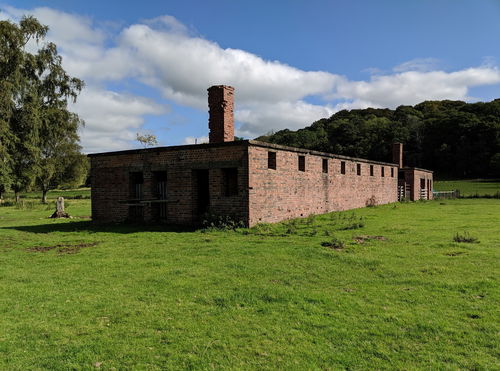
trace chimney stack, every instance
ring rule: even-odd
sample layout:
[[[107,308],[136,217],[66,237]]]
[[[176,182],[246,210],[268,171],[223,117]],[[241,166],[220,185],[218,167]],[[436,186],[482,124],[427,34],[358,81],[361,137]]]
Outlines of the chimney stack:
[[[399,165],[397,166],[400,168],[404,167],[403,166],[403,144],[401,143],[393,143],[393,149],[392,154],[393,152],[393,158],[392,162]]]
[[[209,122],[209,143],[217,143],[234,141],[234,116],[233,112],[234,102],[234,87],[223,85],[208,87]]]

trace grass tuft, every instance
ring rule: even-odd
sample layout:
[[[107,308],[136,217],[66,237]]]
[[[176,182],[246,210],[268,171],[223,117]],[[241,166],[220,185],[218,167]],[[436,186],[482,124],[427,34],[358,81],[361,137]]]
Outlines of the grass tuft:
[[[479,243],[479,242],[478,238],[471,236],[468,231],[467,233],[466,231],[462,234],[456,233],[453,238],[453,241],[460,243]]]

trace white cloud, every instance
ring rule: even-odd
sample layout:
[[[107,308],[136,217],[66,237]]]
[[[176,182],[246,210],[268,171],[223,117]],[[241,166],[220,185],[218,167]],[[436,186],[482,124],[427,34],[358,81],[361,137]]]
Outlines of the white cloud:
[[[235,87],[238,101],[241,104],[272,101],[297,100],[307,95],[320,94],[330,91],[337,76],[324,72],[309,72],[300,70],[275,61],[267,61],[253,54],[237,49],[223,49],[215,43],[201,38],[154,29],[146,25],[133,25],[123,31],[121,38],[121,46],[133,51],[134,56],[141,66],[141,78],[146,82],[160,89],[166,97],[179,103],[202,108],[206,108],[206,90],[209,86],[217,84],[227,84]]]
[[[440,62],[437,58],[417,58],[412,60],[411,60],[394,67],[393,70],[394,72],[398,73],[410,71],[427,72],[432,71],[437,69]]]
[[[130,148],[131,146],[130,141],[135,140],[135,134],[144,123],[144,115],[150,114],[157,115],[165,112],[167,108],[161,106],[150,100],[140,97],[118,93],[107,90],[103,90],[91,87],[83,91],[76,104],[72,104],[70,108],[85,120],[85,126],[81,131],[81,136],[82,144],[86,152],[93,152],[105,150],[116,150]]]
[[[374,76],[368,81],[353,81],[345,80],[338,84],[333,94],[328,97],[332,99],[351,99],[354,105],[363,102],[369,106],[394,108],[402,104],[416,104],[425,100],[439,100],[444,99],[469,100],[468,93],[469,88],[476,86],[496,84],[500,84],[500,72],[497,68],[489,67],[476,67],[454,72],[435,71],[425,72],[411,71],[390,75],[380,75]]]
[[[257,135],[255,133],[264,134],[270,131],[275,131],[287,128],[293,130],[298,129],[310,124],[318,119],[331,116],[334,112],[333,108],[329,106],[322,106],[314,105],[301,101],[296,102],[263,103],[249,106],[249,109],[237,110],[235,113],[236,120],[243,123],[241,127],[237,131],[237,135],[251,138]]]
[[[5,6],[3,10],[13,19],[19,20],[24,15],[32,15],[45,25],[49,25],[49,31],[50,41],[54,42],[59,47],[63,48],[67,47],[74,51],[83,54],[88,50],[90,46],[98,47],[102,46],[106,36],[104,32],[94,27],[91,19],[86,17],[67,13],[45,7],[35,8],[31,10],[19,9],[9,6]],[[83,46],[84,50],[80,51]]]
[[[129,147],[135,131],[144,124],[144,115],[162,113],[160,107],[151,100],[104,90],[102,86],[108,83],[135,80],[155,89],[165,98],[178,104],[207,111],[207,88],[212,85],[227,84],[235,87],[236,117],[241,126],[237,131],[238,135],[251,138],[269,131],[286,128],[295,129],[305,126],[322,117],[326,117],[341,109],[376,107],[395,107],[402,104],[415,104],[425,100],[438,99],[470,100],[469,91],[471,87],[495,84],[500,84],[500,73],[494,61],[489,60],[477,67],[450,72],[438,70],[439,61],[432,58],[420,58],[402,63],[389,72],[373,69],[368,70],[370,79],[354,81],[340,75],[323,71],[304,71],[277,61],[271,61],[240,49],[224,48],[195,34],[176,18],[166,15],[136,23],[111,33],[90,18],[42,7],[28,11],[51,27],[49,38],[57,43],[66,69],[70,74],[84,79],[89,85],[74,108],[88,124],[82,132],[82,141],[86,151],[110,150]],[[16,19],[29,12],[6,6],[7,12],[0,13],[0,18]],[[324,104],[312,104],[305,102],[311,97],[323,99]],[[184,143],[194,140],[194,136],[183,139]]]

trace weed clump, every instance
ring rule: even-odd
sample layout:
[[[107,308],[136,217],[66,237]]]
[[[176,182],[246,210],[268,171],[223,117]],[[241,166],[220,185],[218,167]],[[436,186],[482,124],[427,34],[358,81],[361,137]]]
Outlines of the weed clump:
[[[456,233],[453,238],[453,241],[460,243],[479,243],[479,240],[475,237],[472,236],[467,232],[466,231],[462,234]]]
[[[333,225],[334,225],[336,230],[349,230],[361,228],[365,227],[365,222],[363,217],[359,217],[354,213],[349,214],[343,213],[333,213],[329,215]]]
[[[340,250],[344,248],[345,246],[343,241],[335,237],[334,237],[329,241],[327,241],[321,242],[321,246],[330,248],[336,250]]]
[[[204,230],[234,230],[238,228],[245,228],[243,221],[237,219],[231,216],[227,215],[220,215],[210,212],[206,212],[203,218],[202,225]]]
[[[292,235],[297,234],[298,226],[298,224],[297,219],[293,219],[291,220],[284,225],[286,225],[285,234],[290,235]]]

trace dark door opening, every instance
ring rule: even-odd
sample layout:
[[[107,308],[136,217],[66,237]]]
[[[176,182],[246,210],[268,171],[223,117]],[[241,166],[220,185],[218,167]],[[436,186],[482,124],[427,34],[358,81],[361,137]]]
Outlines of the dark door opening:
[[[197,215],[199,217],[208,211],[209,206],[210,202],[209,183],[209,173],[208,169],[201,169],[199,170],[194,170],[193,172],[194,188],[193,186],[195,201],[195,212]]]

